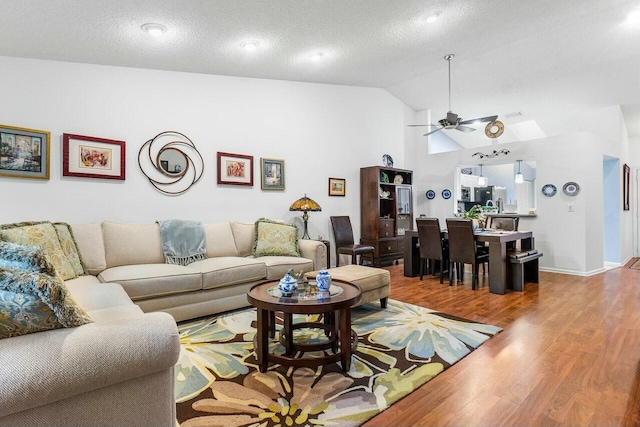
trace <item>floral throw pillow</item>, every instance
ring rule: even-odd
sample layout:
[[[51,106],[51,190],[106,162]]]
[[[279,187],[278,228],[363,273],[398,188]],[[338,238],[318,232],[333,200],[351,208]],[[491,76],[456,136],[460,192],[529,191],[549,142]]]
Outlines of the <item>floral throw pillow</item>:
[[[65,223],[53,223],[62,249],[67,259],[73,268],[76,276],[81,276],[86,274],[76,243],[71,231],[69,224]]]
[[[256,237],[253,252],[254,257],[269,256],[289,256],[300,257],[301,255],[298,240],[298,228],[294,225],[268,220],[263,218],[255,222],[255,233]]]
[[[0,339],[23,335],[36,332],[67,327],[74,327],[93,322],[83,309],[76,304],[65,285],[59,278],[40,273],[13,270],[0,268]]]

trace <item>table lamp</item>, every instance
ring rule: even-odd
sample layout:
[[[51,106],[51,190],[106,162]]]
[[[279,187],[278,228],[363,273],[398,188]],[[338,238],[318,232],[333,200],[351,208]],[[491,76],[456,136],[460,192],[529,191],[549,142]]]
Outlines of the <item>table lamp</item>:
[[[289,211],[303,211],[304,233],[301,239],[310,239],[308,232],[307,224],[309,217],[307,211],[321,211],[321,208],[319,204],[313,200],[307,197],[306,192],[304,196],[297,200],[290,206]]]

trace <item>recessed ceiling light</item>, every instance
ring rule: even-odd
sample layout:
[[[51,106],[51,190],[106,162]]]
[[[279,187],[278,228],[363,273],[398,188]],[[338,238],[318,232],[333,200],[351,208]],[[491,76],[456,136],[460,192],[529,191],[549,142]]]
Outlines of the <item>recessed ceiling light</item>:
[[[440,10],[432,13],[425,18],[425,20],[427,23],[431,23],[437,21],[441,14]]]
[[[160,36],[166,32],[167,28],[164,26],[160,24],[150,23],[148,23],[141,26],[141,29],[146,32],[150,35],[156,37]]]
[[[254,40],[246,40],[248,41],[243,41],[239,46],[248,51],[252,51],[256,49],[260,44],[258,41]]]
[[[314,54],[311,56],[311,59],[315,61],[319,61],[324,55],[324,53],[323,52],[319,52]]]

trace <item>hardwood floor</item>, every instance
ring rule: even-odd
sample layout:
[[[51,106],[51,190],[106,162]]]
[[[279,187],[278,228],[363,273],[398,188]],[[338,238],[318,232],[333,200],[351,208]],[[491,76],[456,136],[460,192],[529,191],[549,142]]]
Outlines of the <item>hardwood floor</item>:
[[[488,276],[481,277],[479,290],[471,291],[471,274],[466,271],[464,284],[449,286],[430,276],[411,278],[403,277],[403,265],[387,267],[391,274],[391,298],[505,328],[502,332],[465,358],[364,425],[371,426],[639,426],[640,337],[640,271],[623,267],[589,277],[540,272],[540,284],[526,284],[524,292],[509,292],[505,295],[493,295],[488,292]]]

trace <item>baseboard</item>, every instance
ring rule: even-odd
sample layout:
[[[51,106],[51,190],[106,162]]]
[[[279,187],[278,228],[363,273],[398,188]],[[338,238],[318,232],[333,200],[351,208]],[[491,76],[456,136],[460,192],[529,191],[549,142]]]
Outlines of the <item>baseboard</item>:
[[[602,273],[606,271],[603,267],[595,270],[592,270],[587,272],[571,270],[560,269],[545,267],[540,267],[539,270],[547,272],[556,273],[586,277]]]
[[[604,269],[608,271],[609,270],[622,267],[624,264],[612,262],[604,262]]]

